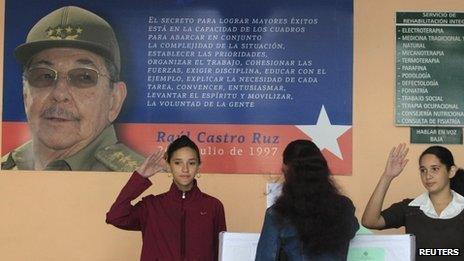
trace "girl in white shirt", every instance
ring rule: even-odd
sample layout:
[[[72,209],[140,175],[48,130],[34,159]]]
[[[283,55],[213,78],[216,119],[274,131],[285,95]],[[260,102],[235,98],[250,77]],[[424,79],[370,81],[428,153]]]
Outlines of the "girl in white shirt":
[[[452,190],[451,187],[457,187],[457,180],[462,180],[464,171],[455,166],[452,153],[446,148],[441,146],[431,146],[424,151],[419,158],[419,168],[421,181],[427,191],[414,199],[405,199],[382,211],[383,202],[387,191],[393,179],[400,175],[408,161],[406,157],[408,149],[404,143],[392,149],[389,155],[385,169],[367,205],[362,218],[362,223],[365,227],[375,229],[397,228],[402,226],[406,227],[406,233],[416,235],[416,260],[424,260],[425,256],[420,255],[420,249],[429,248],[448,248],[464,250],[464,197]],[[440,260],[435,256],[433,260]]]

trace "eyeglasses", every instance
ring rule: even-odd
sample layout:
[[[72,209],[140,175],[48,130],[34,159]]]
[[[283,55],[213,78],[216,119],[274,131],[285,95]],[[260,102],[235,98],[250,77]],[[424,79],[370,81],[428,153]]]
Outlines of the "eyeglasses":
[[[89,88],[95,86],[98,82],[99,76],[105,77],[111,80],[112,79],[108,76],[100,73],[96,70],[91,68],[76,68],[68,71],[66,77],[68,84],[77,88]],[[37,68],[32,68],[27,71],[26,78],[30,85],[37,88],[44,88],[49,87],[55,85],[59,78],[59,74],[56,70],[49,68],[39,67],[35,67]]]

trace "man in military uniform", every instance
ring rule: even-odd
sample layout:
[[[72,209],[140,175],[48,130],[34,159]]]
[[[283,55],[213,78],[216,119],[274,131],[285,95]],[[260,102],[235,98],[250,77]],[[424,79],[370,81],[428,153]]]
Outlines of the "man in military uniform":
[[[113,29],[105,20],[93,13],[78,7],[68,6],[54,11],[43,18],[30,30],[25,43],[15,48],[15,56],[23,66],[23,100],[32,140],[7,154],[2,161],[2,169],[37,170],[82,170],[105,171],[133,171],[142,162],[143,158],[118,141],[114,128],[112,124],[119,114],[126,95],[126,84],[119,80],[120,64],[119,47]]]

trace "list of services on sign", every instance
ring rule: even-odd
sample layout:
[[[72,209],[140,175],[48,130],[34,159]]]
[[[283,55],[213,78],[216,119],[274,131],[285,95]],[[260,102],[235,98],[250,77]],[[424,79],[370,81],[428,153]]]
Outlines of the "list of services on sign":
[[[396,17],[396,124],[406,126],[464,126],[464,90],[462,86],[464,82],[464,13],[444,12],[397,12]]]

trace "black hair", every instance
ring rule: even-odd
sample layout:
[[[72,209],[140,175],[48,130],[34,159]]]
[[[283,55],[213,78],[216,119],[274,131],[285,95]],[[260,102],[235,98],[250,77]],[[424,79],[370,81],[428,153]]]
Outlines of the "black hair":
[[[194,150],[197,156],[198,160],[198,164],[201,164],[201,161],[199,149],[197,145],[187,136],[183,135],[181,136],[175,140],[168,146],[166,154],[166,161],[169,163],[175,151],[182,148],[187,147],[188,147]]]
[[[450,171],[451,167],[455,165],[453,156],[450,150],[445,147],[436,145],[429,147],[423,151],[419,158],[419,164],[422,159],[424,155],[429,154],[436,156],[440,161],[440,162],[446,166],[447,171]],[[450,179],[450,188],[460,194],[464,196],[464,169],[458,168],[453,178]]]
[[[319,254],[329,252],[340,252],[352,237],[354,228],[349,216],[354,216],[354,207],[349,199],[341,195],[332,179],[327,162],[320,150],[314,143],[308,140],[296,140],[288,144],[283,153],[283,170],[285,178],[282,189],[282,194],[276,201],[274,207],[277,213],[281,224],[288,221],[296,228],[301,244],[300,250],[305,253]]]

